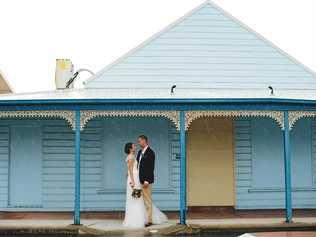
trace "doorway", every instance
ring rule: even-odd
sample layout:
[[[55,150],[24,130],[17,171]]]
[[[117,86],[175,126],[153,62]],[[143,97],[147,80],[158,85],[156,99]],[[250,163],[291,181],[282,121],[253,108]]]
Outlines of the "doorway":
[[[187,146],[188,201],[188,206],[234,206],[234,169],[233,146],[233,120],[228,118],[202,118],[196,120],[192,123],[188,132]]]

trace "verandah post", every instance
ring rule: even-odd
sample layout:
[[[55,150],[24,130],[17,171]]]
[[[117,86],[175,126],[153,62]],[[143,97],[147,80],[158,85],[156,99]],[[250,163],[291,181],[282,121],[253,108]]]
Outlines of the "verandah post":
[[[284,161],[285,181],[285,193],[286,213],[286,222],[288,223],[292,222],[292,203],[291,182],[291,153],[290,140],[289,119],[289,115],[288,111],[284,111],[284,129],[283,133],[284,137]]]
[[[74,224],[76,225],[80,225],[80,110],[76,110],[76,114],[75,133],[75,194],[74,213]]]
[[[185,224],[186,222],[186,144],[185,117],[185,113],[184,111],[180,111],[180,224]]]

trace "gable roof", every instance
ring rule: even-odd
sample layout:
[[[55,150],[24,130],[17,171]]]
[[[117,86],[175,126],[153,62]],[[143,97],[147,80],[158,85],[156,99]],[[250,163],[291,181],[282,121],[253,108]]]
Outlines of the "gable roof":
[[[112,88],[169,88],[176,83],[177,88],[189,89],[224,88],[228,89],[245,88],[263,89],[271,85],[277,89],[316,89],[316,76],[312,71],[237,20],[213,3],[207,1],[143,43],[113,63],[103,69],[85,82],[87,88],[107,89]]]
[[[1,95],[3,93],[11,93],[13,92],[12,88],[9,83],[5,78],[3,74],[3,72],[2,74],[0,70],[0,91]]]

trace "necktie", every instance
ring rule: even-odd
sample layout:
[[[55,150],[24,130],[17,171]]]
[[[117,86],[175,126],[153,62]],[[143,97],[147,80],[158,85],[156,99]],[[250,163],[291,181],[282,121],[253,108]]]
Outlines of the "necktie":
[[[138,166],[139,169],[139,166],[143,157],[144,153],[143,155],[143,151],[140,155]]]

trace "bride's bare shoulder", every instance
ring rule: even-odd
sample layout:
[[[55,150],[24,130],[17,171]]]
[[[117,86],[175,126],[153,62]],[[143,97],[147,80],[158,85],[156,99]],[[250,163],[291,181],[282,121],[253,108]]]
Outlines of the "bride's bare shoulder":
[[[129,154],[128,156],[127,154],[126,161],[126,162],[130,160],[135,160],[135,156],[133,154]]]

